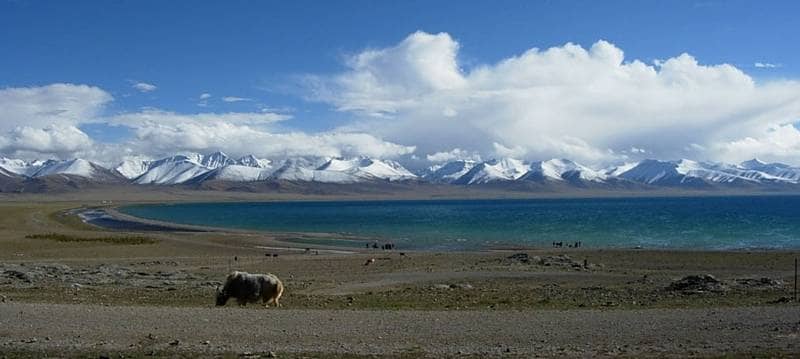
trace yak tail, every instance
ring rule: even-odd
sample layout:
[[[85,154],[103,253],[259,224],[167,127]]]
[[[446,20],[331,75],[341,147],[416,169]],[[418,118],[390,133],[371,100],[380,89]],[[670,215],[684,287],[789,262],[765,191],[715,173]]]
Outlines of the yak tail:
[[[277,281],[276,289],[276,293],[274,298],[274,302],[276,306],[276,307],[280,307],[279,300],[282,295],[284,291],[284,286],[281,280],[279,278]]]

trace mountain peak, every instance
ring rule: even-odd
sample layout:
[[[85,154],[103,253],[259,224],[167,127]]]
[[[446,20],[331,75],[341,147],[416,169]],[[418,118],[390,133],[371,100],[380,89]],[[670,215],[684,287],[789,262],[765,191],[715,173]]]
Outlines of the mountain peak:
[[[231,165],[237,163],[231,159],[224,153],[220,151],[218,151],[204,156],[203,155],[200,164],[208,168],[215,169],[227,165]]]
[[[271,167],[271,161],[266,159],[260,159],[251,154],[238,158],[237,164],[250,167],[261,168],[266,168]]]
[[[740,165],[741,167],[749,169],[754,169],[768,165],[767,164],[767,163],[757,158],[753,158],[753,159],[741,162]]]

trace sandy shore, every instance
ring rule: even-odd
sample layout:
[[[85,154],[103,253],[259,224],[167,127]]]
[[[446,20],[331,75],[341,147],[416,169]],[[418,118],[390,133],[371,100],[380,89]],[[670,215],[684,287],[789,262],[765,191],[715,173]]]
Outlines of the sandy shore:
[[[280,357],[306,356],[327,357],[386,355],[407,357],[470,354],[479,357],[500,355],[535,356],[686,356],[799,354],[800,306],[792,301],[794,251],[699,252],[552,248],[452,253],[382,251],[293,243],[287,239],[308,234],[261,233],[200,228],[174,228],[169,223],[144,223],[171,227],[165,230],[118,227],[112,230],[88,226],[68,211],[94,202],[0,202],[0,353],[23,357],[60,356],[112,353],[132,355],[186,356],[275,352]],[[214,289],[230,269],[276,273],[287,286],[282,308],[212,308]],[[146,244],[129,244],[128,238],[147,237]],[[137,219],[114,215],[115,219],[136,222]],[[56,237],[34,236],[56,232]]]

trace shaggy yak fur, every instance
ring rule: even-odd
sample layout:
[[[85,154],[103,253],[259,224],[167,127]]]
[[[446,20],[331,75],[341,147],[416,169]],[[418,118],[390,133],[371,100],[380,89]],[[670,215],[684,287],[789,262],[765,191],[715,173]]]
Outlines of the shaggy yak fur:
[[[252,274],[238,271],[234,271],[228,275],[222,289],[217,287],[216,306],[224,306],[231,297],[235,298],[238,304],[243,306],[249,303],[255,303],[261,300],[266,308],[271,301],[278,307],[280,306],[279,299],[283,293],[284,287],[281,281],[274,274]]]

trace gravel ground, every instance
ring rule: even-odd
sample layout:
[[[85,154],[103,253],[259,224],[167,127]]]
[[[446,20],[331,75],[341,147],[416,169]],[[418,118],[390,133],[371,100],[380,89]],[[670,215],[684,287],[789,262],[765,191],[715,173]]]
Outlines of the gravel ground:
[[[248,308],[191,308],[42,304],[7,302],[0,304],[0,351],[40,351],[74,353],[82,351],[141,352],[166,350],[211,355],[215,353],[239,352],[291,354],[295,353],[345,353],[371,355],[414,353],[431,356],[448,356],[461,354],[539,356],[694,356],[759,353],[800,353],[800,310],[797,306],[696,309],[529,311],[389,311],[305,310]]]

